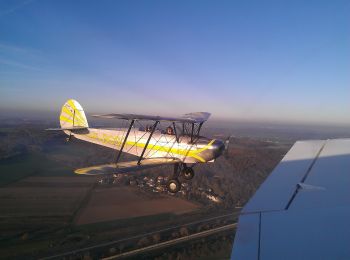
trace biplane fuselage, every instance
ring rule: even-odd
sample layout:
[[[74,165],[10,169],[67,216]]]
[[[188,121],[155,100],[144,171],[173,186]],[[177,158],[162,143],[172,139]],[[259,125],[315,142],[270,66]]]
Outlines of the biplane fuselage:
[[[130,114],[115,114],[95,115],[96,118],[121,119],[129,123],[129,128],[102,129],[92,128],[89,127],[85,114],[81,106],[77,101],[70,99],[63,105],[60,116],[60,122],[61,128],[49,129],[63,131],[69,136],[68,140],[72,137],[85,141],[110,148],[118,151],[117,156],[115,161],[109,164],[98,165],[77,169],[74,172],[81,175],[113,175],[117,173],[128,173],[163,165],[174,165],[174,171],[173,175],[166,185],[170,192],[175,193],[181,189],[180,176],[186,180],[191,180],[194,175],[193,166],[198,163],[206,163],[212,161],[222,154],[225,148],[224,144],[221,140],[209,139],[199,135],[203,123],[209,118],[210,114],[205,112],[190,113],[178,118],[142,115]],[[127,153],[139,158],[133,161],[120,161],[121,153]],[[136,127],[136,123],[140,124],[141,121],[153,122],[153,126],[147,126],[144,131]],[[164,132],[157,128],[161,122],[165,122],[168,126],[166,131]]]
[[[155,130],[148,144],[143,156],[144,159],[151,158],[176,158],[185,163],[204,163],[212,161],[222,153],[224,146],[222,142],[214,139],[213,140],[203,137],[197,137],[196,140],[191,142],[191,138],[188,136],[179,136],[177,141],[175,135],[162,134],[160,130]],[[67,132],[78,139],[82,140],[117,150],[120,150],[125,137],[126,129],[105,129],[87,128],[89,129],[76,130],[71,133]],[[132,128],[126,141],[122,151],[139,157],[146,146],[147,141],[151,133],[134,128]]]

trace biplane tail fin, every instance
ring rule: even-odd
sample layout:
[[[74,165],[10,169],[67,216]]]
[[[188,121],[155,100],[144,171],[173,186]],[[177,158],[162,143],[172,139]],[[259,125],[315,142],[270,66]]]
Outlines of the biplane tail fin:
[[[84,112],[82,107],[81,106],[77,101],[73,99],[69,99],[63,106],[61,110],[60,119],[60,125],[62,129],[77,128],[89,128],[88,123]]]

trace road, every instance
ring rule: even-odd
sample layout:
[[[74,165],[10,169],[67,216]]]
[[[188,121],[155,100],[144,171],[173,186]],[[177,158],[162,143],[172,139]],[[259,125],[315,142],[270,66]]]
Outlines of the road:
[[[230,224],[216,228],[200,232],[186,236],[174,239],[159,243],[149,246],[134,250],[116,255],[104,258],[101,259],[106,260],[108,260],[122,258],[134,256],[138,254],[144,253],[153,250],[162,248],[180,243],[194,239],[198,239],[199,238],[208,236],[213,234],[232,229],[236,228],[237,223],[232,223],[234,224]]]
[[[104,243],[99,244],[92,246],[79,249],[47,257],[41,258],[41,260],[61,259],[65,257],[74,256],[79,255],[85,252],[92,251],[113,246],[119,243],[124,242],[130,240],[137,239],[155,234],[169,231],[177,229],[183,227],[204,223],[223,218],[229,218],[237,216],[238,212],[227,214],[226,214],[219,216],[212,217],[192,222],[184,224],[174,226],[154,231],[133,236],[122,239],[112,241]],[[198,234],[200,233],[195,233]]]

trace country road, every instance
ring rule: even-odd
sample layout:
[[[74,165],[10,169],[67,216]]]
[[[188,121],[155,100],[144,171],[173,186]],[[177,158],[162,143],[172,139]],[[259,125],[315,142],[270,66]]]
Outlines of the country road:
[[[174,226],[156,230],[152,232],[144,233],[122,239],[107,242],[103,243],[97,244],[93,246],[82,248],[70,251],[60,254],[53,255],[41,258],[43,260],[61,259],[65,257],[71,256],[75,256],[80,255],[88,251],[93,251],[108,247],[113,246],[119,243],[135,239],[138,239],[147,236],[152,235],[157,233],[170,231],[178,228],[209,222],[219,219],[235,217],[239,213],[235,212],[235,213],[226,214],[219,216],[212,217],[179,225]],[[231,224],[216,228],[201,232],[189,235],[189,236],[179,238],[159,243],[158,246],[160,245],[167,246],[169,241],[170,243],[178,243],[188,239],[188,240],[196,238],[196,236],[205,236],[213,233],[209,233],[211,232],[215,233],[226,230],[232,225],[236,225],[236,223]]]
[[[130,240],[137,239],[147,236],[152,235],[157,233],[166,232],[182,227],[186,227],[199,224],[214,221],[218,219],[228,218],[230,219],[238,215],[238,211],[233,213],[225,214],[224,215],[212,217],[191,222],[184,224],[174,226],[161,229],[146,233],[136,235],[125,238],[107,242],[98,244],[91,246],[70,251],[60,254],[53,255],[41,258],[41,260],[61,259],[65,257],[78,255],[88,251],[93,251],[98,250],[112,246],[116,244]],[[210,230],[216,230],[221,228],[215,228]],[[198,233],[192,235],[194,235],[202,233],[202,232]],[[231,224],[232,226],[236,224]],[[165,243],[170,241],[166,241]],[[220,230],[223,231],[225,230]],[[202,231],[205,232],[207,231]],[[181,237],[184,238],[186,237]],[[174,240],[169,240],[172,241]]]
[[[216,228],[200,232],[186,236],[174,239],[159,243],[149,246],[138,249],[123,253],[108,257],[104,258],[101,259],[105,260],[108,260],[122,258],[134,256],[149,251],[162,248],[173,245],[183,242],[207,236],[224,231],[236,228],[237,224],[238,223],[232,223],[234,224],[230,224]]]

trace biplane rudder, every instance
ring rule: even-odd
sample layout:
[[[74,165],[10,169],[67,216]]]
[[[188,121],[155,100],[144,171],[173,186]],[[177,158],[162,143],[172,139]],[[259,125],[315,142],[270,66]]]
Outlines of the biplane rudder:
[[[66,101],[66,102],[62,107],[59,120],[60,120],[60,124],[61,128],[67,128],[80,127],[89,128],[88,124],[84,111],[82,107],[77,101],[73,99],[70,99]]]

